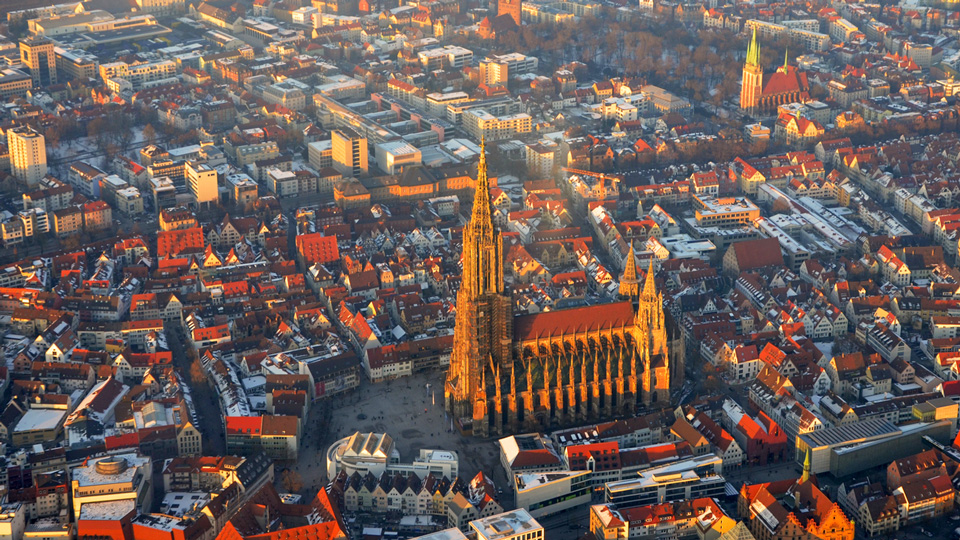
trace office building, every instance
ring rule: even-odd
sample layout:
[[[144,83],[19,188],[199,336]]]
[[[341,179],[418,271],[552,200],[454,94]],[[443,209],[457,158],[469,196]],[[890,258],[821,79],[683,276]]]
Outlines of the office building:
[[[367,139],[348,128],[340,128],[332,132],[332,151],[333,167],[346,176],[358,177],[367,173],[368,169],[368,150]]]
[[[47,173],[47,167],[45,143],[44,137],[29,127],[25,126],[7,130],[7,143],[10,155],[11,173],[29,186],[36,186]]]
[[[32,88],[32,78],[22,71],[15,69],[2,69],[0,72],[0,99],[6,100],[11,97],[15,96],[22,97]]]
[[[57,83],[57,67],[54,49],[54,43],[49,39],[42,37],[34,37],[20,41],[20,55],[21,63],[29,69],[34,87],[45,86]]]
[[[377,165],[381,170],[389,174],[397,174],[407,167],[421,164],[421,151],[406,142],[399,141],[375,144],[375,153]]]
[[[514,476],[517,507],[525,509],[534,517],[539,518],[567,511],[581,511],[572,509],[591,502],[591,478],[592,472],[588,470],[579,471],[519,474]]]
[[[191,161],[186,163],[187,184],[190,191],[196,200],[198,206],[208,206],[212,204],[216,204],[218,200],[218,176],[217,171],[206,164]]]
[[[470,522],[470,526],[478,540],[544,540],[544,528],[525,510],[519,509],[476,520]]]
[[[83,465],[71,469],[71,490],[75,519],[79,518],[86,505],[100,506],[116,503],[120,501],[129,501],[135,504],[137,508],[145,511],[150,508],[153,489],[151,460],[136,453],[129,453],[87,460]]]
[[[99,72],[99,60],[97,56],[79,49],[72,49],[56,47],[54,48],[57,71],[61,74],[65,81],[77,79],[96,78]]]
[[[659,504],[691,499],[721,497],[724,493],[726,480],[719,474],[722,468],[722,459],[715,455],[711,454],[660,467],[652,468],[641,472],[637,478],[607,483],[605,487],[605,502],[618,505],[633,506]]]

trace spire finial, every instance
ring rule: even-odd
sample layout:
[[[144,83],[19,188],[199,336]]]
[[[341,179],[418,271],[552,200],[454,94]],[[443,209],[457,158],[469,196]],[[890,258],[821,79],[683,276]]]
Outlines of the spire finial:
[[[620,281],[620,295],[625,298],[632,300],[636,300],[639,294],[639,281],[637,276],[636,259],[633,241],[631,240],[630,246],[625,261],[623,272]]]
[[[625,263],[623,275],[624,280],[630,280],[637,281],[637,275],[634,244],[633,240],[631,240],[627,257]]]
[[[650,298],[656,296],[656,289],[654,275],[654,257],[651,257],[650,259],[643,290],[643,297]]]
[[[753,66],[760,66],[760,57],[759,44],[757,38],[757,29],[754,27],[751,41],[748,47],[747,56],[747,64]]]
[[[803,473],[800,480],[800,483],[804,483],[810,480],[811,468],[811,452],[809,448],[806,451],[804,463],[803,468]]]

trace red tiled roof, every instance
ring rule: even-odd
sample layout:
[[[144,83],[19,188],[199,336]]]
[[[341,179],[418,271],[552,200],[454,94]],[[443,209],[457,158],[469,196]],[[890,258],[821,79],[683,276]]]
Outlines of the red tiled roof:
[[[236,434],[242,434],[259,435],[261,431],[262,421],[262,417],[258,416],[251,417],[241,416],[229,416],[224,418],[226,431],[227,435]]]
[[[732,244],[737,260],[739,271],[761,268],[771,266],[784,266],[783,258],[778,240],[774,238],[765,238],[763,239],[750,240]]]
[[[618,302],[577,308],[558,310],[517,317],[514,322],[514,333],[515,339],[523,341],[537,339],[538,337],[557,336],[578,332],[591,331],[632,325],[635,317],[633,306],[631,302]]]

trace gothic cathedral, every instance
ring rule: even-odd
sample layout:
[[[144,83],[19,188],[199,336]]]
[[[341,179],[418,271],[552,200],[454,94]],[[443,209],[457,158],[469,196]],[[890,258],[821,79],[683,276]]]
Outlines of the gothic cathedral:
[[[670,398],[671,363],[662,297],[655,287],[652,264],[641,287],[631,246],[621,283],[621,302],[513,316],[513,301],[504,284],[502,236],[493,224],[485,156],[482,150],[478,168],[475,199],[471,219],[463,234],[462,277],[457,303],[453,349],[445,386],[445,406],[462,431],[485,437],[598,420],[619,415],[633,415],[639,405],[669,404]]]

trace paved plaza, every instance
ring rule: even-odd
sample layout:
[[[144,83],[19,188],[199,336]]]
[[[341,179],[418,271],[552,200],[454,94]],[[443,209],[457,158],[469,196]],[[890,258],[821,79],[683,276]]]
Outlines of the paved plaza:
[[[443,403],[443,383],[445,371],[432,371],[374,385],[364,380],[359,387],[347,395],[319,402],[312,407],[309,419],[306,423],[304,441],[296,468],[304,482],[305,491],[316,490],[325,480],[325,453],[330,444],[357,431],[386,433],[395,439],[402,463],[411,462],[422,448],[429,448],[456,451],[459,455],[460,475],[468,480],[482,470],[486,474],[492,474],[497,486],[506,488],[506,478],[498,463],[499,458],[496,440],[483,440],[461,436],[445,413]],[[310,430],[321,429],[324,413],[329,413],[329,424],[325,432],[318,435]]]

